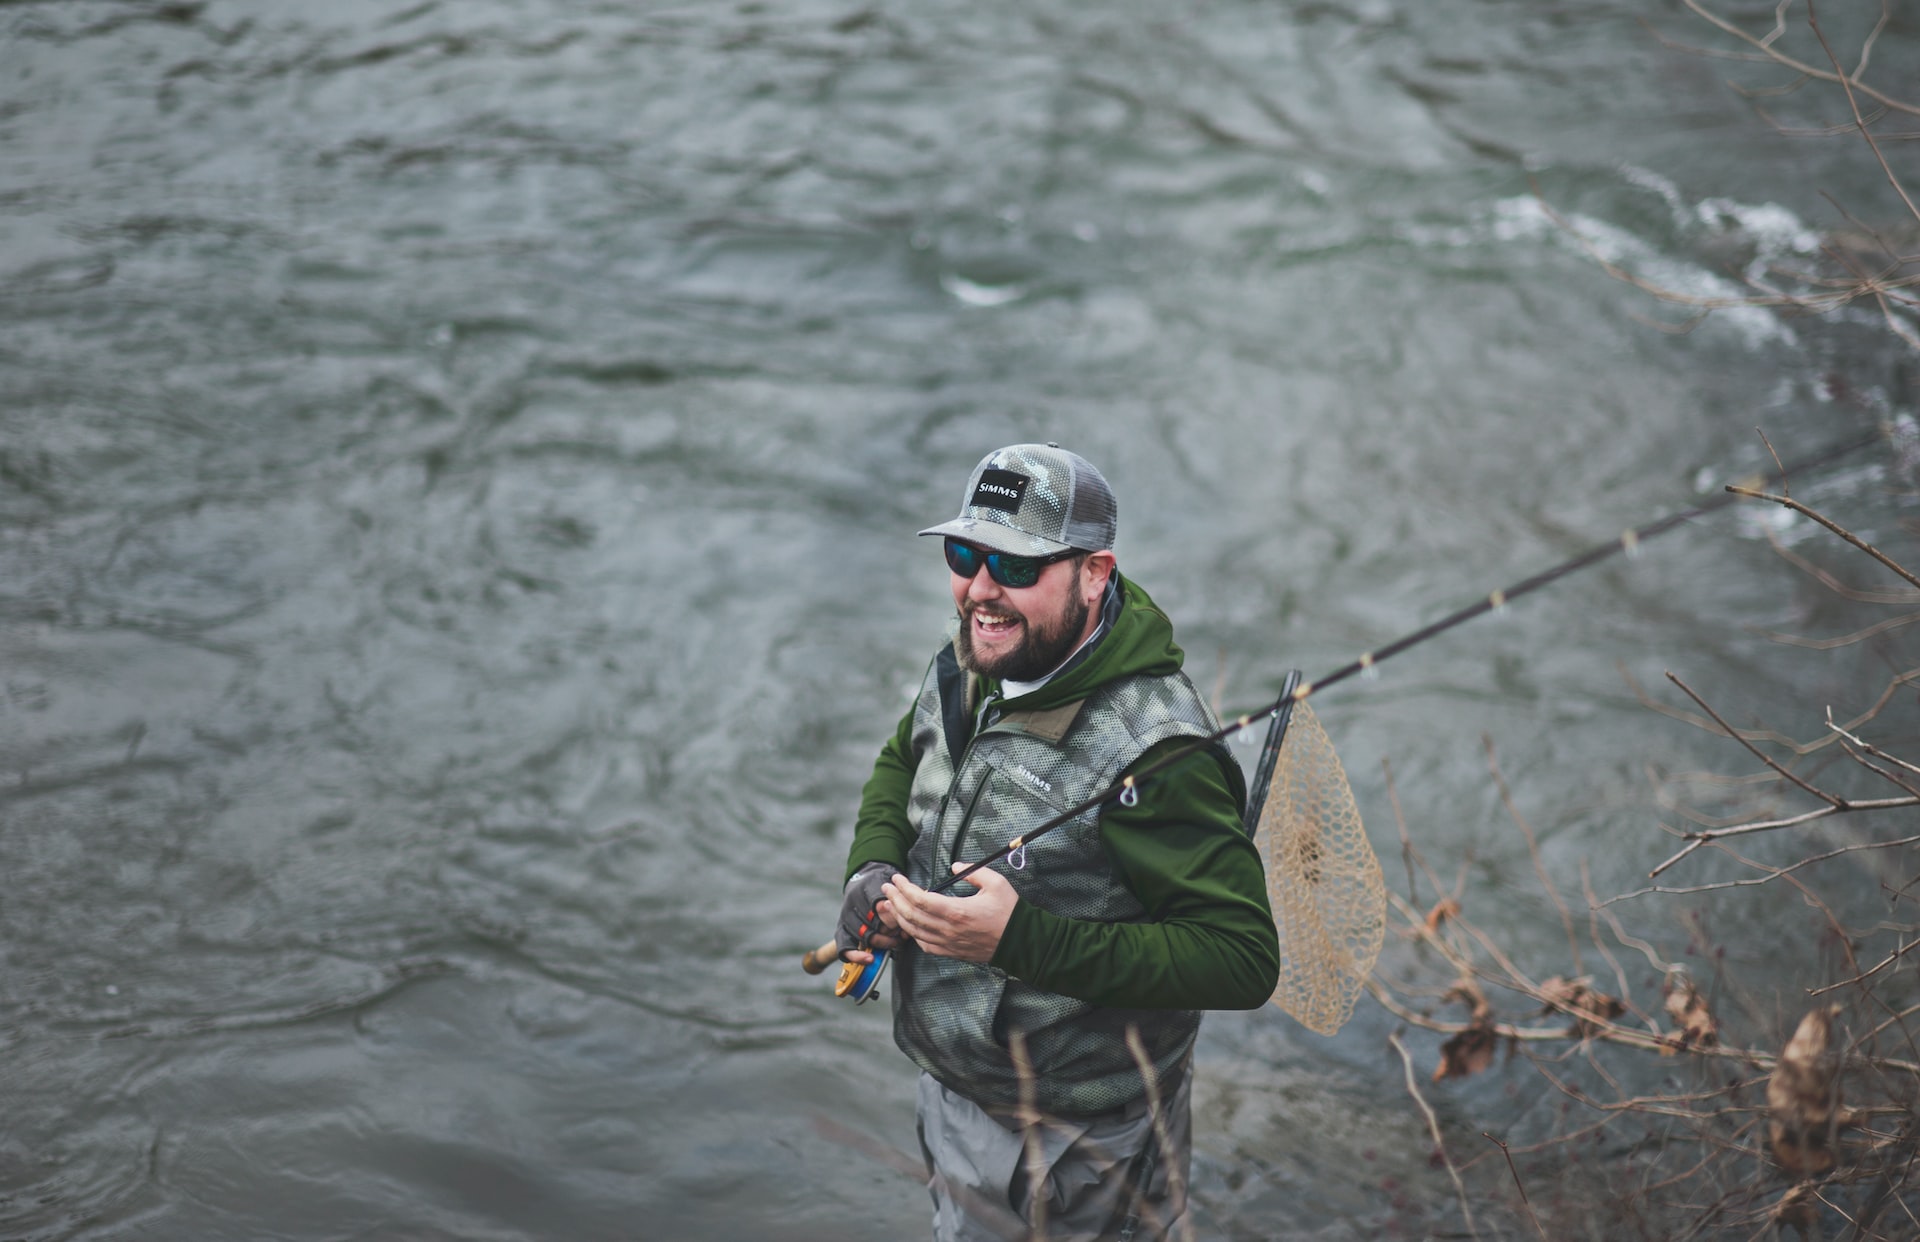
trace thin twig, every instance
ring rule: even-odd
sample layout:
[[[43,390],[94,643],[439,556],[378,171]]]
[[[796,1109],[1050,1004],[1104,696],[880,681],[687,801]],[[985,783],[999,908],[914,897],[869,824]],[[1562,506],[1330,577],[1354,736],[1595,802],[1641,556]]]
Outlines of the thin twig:
[[[1815,989],[1809,989],[1807,994],[1811,997],[1816,997],[1841,988],[1851,986],[1863,982],[1886,967],[1895,963],[1908,952],[1920,945],[1920,939],[1899,946],[1880,962],[1851,978]]]
[[[1542,1242],[1547,1242],[1548,1236],[1540,1223],[1531,1206],[1530,1200],[1507,1144],[1489,1133],[1483,1131],[1483,1136],[1498,1147],[1504,1157],[1528,1218]]]
[[[1831,709],[1828,710],[1827,727],[1846,741],[1870,755],[1900,767],[1913,774],[1920,775],[1920,767],[1894,756],[1889,755],[1859,738],[1847,728],[1833,724],[1831,717]]]
[[[1704,8],[1699,0],[1682,0],[1687,8],[1714,26],[1760,50],[1770,60],[1812,79],[1832,83],[1840,80],[1840,75],[1819,69],[1814,66],[1782,54],[1740,28]],[[1920,116],[1920,106],[1889,96],[1854,79],[1852,83],[1853,87],[1887,108]]]
[[[1920,207],[1916,207],[1899,178],[1895,175],[1863,117],[1854,93],[1855,78],[1841,70],[1838,60],[1819,23],[1815,13],[1813,0],[1808,0],[1808,24],[1832,63],[1855,120],[1857,128],[1872,150],[1888,181],[1916,220],[1920,222]],[[1873,37],[1877,37],[1879,30],[1877,26]],[[1866,60],[1863,52],[1862,68]]]
[[[1706,731],[1716,731],[1709,722],[1698,715],[1675,708],[1652,697],[1621,663],[1616,668],[1640,704],[1650,710]],[[1738,730],[1737,737],[1748,740],[1772,742],[1790,750],[1797,756],[1804,756],[1835,744],[1836,740],[1831,734],[1815,741],[1803,743],[1771,729]],[[1846,727],[1855,728],[1875,718],[1892,700],[1894,695],[1905,685],[1920,679],[1920,667],[1894,675],[1883,689],[1873,705],[1852,719]],[[1920,602],[1920,595],[1911,600],[1902,602]]]
[[[1851,853],[1902,847],[1920,843],[1920,836],[1910,836],[1894,840],[1879,842],[1860,842],[1802,858],[1783,868],[1761,867],[1765,874],[1759,877],[1683,887],[1653,886],[1615,895],[1600,904],[1600,908],[1646,896],[1680,896],[1722,891],[1745,887],[1763,886],[1790,872]]]
[[[1727,485],[1726,491],[1738,495],[1774,502],[1803,515],[1823,526],[1891,570],[1911,585],[1920,588],[1920,578],[1839,524],[1791,498],[1737,485]]]
[[[1580,867],[1583,892],[1588,905],[1588,936],[1595,949],[1613,970],[1620,999],[1633,1012],[1649,1023],[1649,1029],[1654,1029],[1652,1022],[1632,1000],[1630,983],[1623,965],[1601,938],[1599,931],[1599,917],[1597,896],[1593,888],[1587,861],[1583,859]]]
[[[1848,810],[1848,802],[1840,796],[1822,791],[1780,764],[1744,738],[1678,676],[1668,670],[1666,677],[1682,690],[1725,731],[1769,767],[1800,788],[1828,803],[1836,810]]]
[[[1663,976],[1670,975],[1678,968],[1678,964],[1666,960],[1651,943],[1627,933],[1610,909],[1606,908],[1611,902],[1594,907],[1595,912],[1607,921],[1616,938],[1622,945],[1639,951],[1655,969],[1659,970]]]
[[[1790,488],[1786,469],[1773,445],[1766,435],[1763,429],[1756,427],[1755,430],[1772,456],[1780,473],[1782,493],[1790,496]]]
[[[1853,645],[1882,633],[1920,621],[1920,611],[1905,615],[1888,618],[1856,632],[1835,638],[1817,639],[1771,631],[1755,629],[1751,632],[1775,642],[1815,650],[1834,650]]]
[[[1813,577],[1832,592],[1850,601],[1908,606],[1920,604],[1920,592],[1910,590],[1868,589],[1849,587],[1823,569],[1793,551],[1780,541],[1776,533],[1769,529],[1767,535],[1769,543],[1775,552],[1797,568]]]
[[[1128,1023],[1125,1032],[1126,1044],[1141,1073],[1145,1089],[1153,1137],[1159,1148],[1168,1183],[1168,1204],[1177,1209],[1185,1203],[1185,1189],[1176,1155],[1169,1137],[1158,1085],[1158,1078],[1136,1024]],[[1181,1231],[1187,1242],[1194,1242],[1194,1228],[1190,1211],[1181,1211],[1179,1218],[1185,1226]],[[1152,1209],[1146,1200],[1147,1186],[1137,1187],[1141,1211],[1151,1213]]]
[[[1500,767],[1491,735],[1483,732],[1482,739],[1490,770],[1504,806],[1525,837],[1535,872],[1543,888],[1558,910],[1568,939],[1575,974],[1582,972],[1581,955],[1570,910],[1546,871],[1534,831],[1515,803],[1511,790]]]
[[[1409,903],[1418,904],[1417,888],[1414,871],[1416,861],[1437,894],[1442,890],[1437,876],[1415,848],[1412,843],[1388,757],[1382,756],[1382,765],[1387,789],[1402,847],[1403,863],[1407,871],[1409,890],[1408,897]]]
[[[1920,789],[1894,773],[1882,768],[1866,757],[1851,745],[1843,742],[1846,752],[1856,763],[1886,780],[1911,795],[1920,797]]]
[[[1459,1198],[1467,1230],[1473,1238],[1478,1239],[1479,1235],[1471,1210],[1469,1198],[1463,1181],[1446,1147],[1436,1114],[1420,1093],[1410,1054],[1396,1032],[1389,1035],[1388,1043],[1399,1055],[1403,1063],[1406,1084],[1408,1092],[1425,1117],[1437,1151],[1452,1180]]]
[[[1842,813],[1920,806],[1920,797],[1865,800],[1849,800],[1845,807],[1823,806],[1796,816],[1686,834],[1688,845],[1650,871],[1649,878],[1654,878],[1703,846],[1721,839],[1792,827]]]
[[[1036,1080],[1023,1031],[1016,1029],[1009,1031],[1009,1051],[1018,1079],[1019,1105],[1019,1121],[1022,1127],[1023,1158],[1026,1166],[1029,1209],[1026,1217],[1033,1239],[1044,1242],[1047,1236],[1047,1218],[1048,1195],[1045,1185],[1047,1169],[1039,1133],[1042,1117],[1036,1105]]]

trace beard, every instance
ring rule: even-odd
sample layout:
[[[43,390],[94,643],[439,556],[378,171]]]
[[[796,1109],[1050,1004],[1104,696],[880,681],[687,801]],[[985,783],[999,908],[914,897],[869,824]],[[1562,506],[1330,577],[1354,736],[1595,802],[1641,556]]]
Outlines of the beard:
[[[962,667],[983,677],[1024,682],[1036,680],[1057,668],[1074,651],[1081,639],[1090,611],[1089,605],[1077,593],[1070,596],[1061,616],[1053,625],[1040,624],[1026,614],[1003,603],[994,609],[1018,617],[1022,630],[1021,642],[997,656],[986,656],[976,652],[972,640],[972,614],[977,606],[970,600],[960,613],[961,626],[956,645],[956,654]]]

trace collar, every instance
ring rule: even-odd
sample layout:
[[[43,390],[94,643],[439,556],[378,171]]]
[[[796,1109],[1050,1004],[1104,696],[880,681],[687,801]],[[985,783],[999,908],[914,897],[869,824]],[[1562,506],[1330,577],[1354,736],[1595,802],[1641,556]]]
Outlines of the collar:
[[[1121,602],[1118,586],[1118,574],[1111,576],[1101,603],[1101,620],[1095,631],[1066,658],[1060,665],[1036,680],[1023,682],[1003,680],[1000,685],[1000,700],[1012,700],[1036,692],[1051,681],[1074,668],[1088,658],[1116,623],[1121,611]]]

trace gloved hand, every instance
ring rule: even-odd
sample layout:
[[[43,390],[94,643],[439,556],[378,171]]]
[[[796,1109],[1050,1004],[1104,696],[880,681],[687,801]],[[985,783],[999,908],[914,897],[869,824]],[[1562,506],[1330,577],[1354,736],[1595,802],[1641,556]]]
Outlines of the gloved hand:
[[[883,898],[882,887],[900,870],[890,864],[876,861],[863,864],[848,881],[836,930],[835,941],[843,955],[851,950],[865,947],[863,937],[877,936],[888,940],[894,929],[891,925],[883,923],[876,912],[877,905]]]

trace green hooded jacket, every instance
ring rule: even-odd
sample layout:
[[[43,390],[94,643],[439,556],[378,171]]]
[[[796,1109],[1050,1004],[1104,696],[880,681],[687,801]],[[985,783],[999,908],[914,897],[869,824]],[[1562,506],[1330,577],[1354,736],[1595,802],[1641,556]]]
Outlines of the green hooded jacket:
[[[1107,1007],[1180,1009],[1246,1009],[1261,1006],[1275,990],[1280,956],[1261,861],[1241,822],[1245,779],[1231,756],[1214,746],[1143,782],[1135,807],[1109,803],[1101,813],[1101,836],[1117,874],[1151,917],[1148,923],[1103,923],[1063,918],[1024,901],[1015,906],[991,965],[1038,988]],[[1029,695],[1005,701],[1006,710],[1046,710],[1079,700],[1109,680],[1132,675],[1164,675],[1179,671],[1184,658],[1168,619],[1140,587],[1115,574],[1122,603],[1118,617],[1085,658]],[[903,869],[917,831],[906,812],[917,759],[911,748],[913,716],[911,709],[881,752],[864,790],[845,874],[875,860]],[[1191,742],[1174,738],[1147,751],[1128,770],[1138,770]],[[974,678],[975,703],[1000,685]]]

